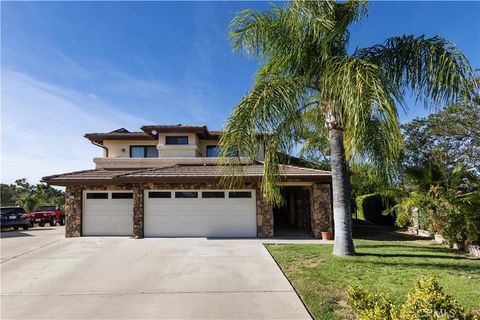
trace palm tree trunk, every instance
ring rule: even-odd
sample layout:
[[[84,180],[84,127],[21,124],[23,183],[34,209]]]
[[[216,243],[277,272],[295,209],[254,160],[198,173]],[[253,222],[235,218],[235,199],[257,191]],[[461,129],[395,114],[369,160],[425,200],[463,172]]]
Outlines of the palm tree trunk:
[[[330,136],[331,156],[332,184],[333,200],[334,222],[334,249],[333,254],[339,256],[348,256],[355,255],[355,252],[352,238],[350,194],[348,171],[345,153],[343,137],[343,130],[338,128],[331,128],[329,131]]]

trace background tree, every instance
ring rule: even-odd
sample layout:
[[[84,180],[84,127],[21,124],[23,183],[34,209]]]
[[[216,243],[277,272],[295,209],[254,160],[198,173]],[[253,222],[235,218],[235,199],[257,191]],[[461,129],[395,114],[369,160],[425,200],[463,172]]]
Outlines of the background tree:
[[[465,98],[456,104],[450,105],[438,112],[422,118],[417,118],[401,127],[405,138],[405,148],[401,165],[405,174],[398,185],[391,194],[395,196],[399,202],[394,209],[398,211],[397,225],[404,226],[419,221],[421,228],[444,235],[451,244],[457,244],[461,246],[468,242],[478,242],[480,235],[480,191],[479,187],[480,177],[479,159],[480,155],[480,101],[476,81],[472,81],[467,88]]]
[[[290,1],[282,8],[273,5],[270,11],[245,10],[236,15],[230,25],[230,37],[235,51],[239,50],[250,56],[258,57],[262,62],[253,87],[233,111],[221,140],[223,160],[235,174],[240,168],[239,153],[252,161],[257,157],[261,143],[265,145],[264,168],[264,177],[262,181],[262,192],[269,201],[277,203],[282,201],[278,183],[283,172],[279,172],[279,154],[290,154],[296,142],[291,138],[306,125],[303,114],[311,110],[310,116],[319,135],[326,135],[330,146],[335,232],[334,255],[351,255],[355,253],[352,239],[350,194],[347,159],[362,159],[382,168],[387,168],[398,155],[402,145],[402,140],[397,115],[397,105],[403,105],[405,90],[409,89],[427,104],[437,105],[442,101],[455,101],[472,74],[468,61],[453,44],[439,37],[427,38],[423,36],[401,36],[387,39],[384,44],[348,52],[349,26],[364,17],[367,11],[366,3],[357,1],[338,2],[334,1]],[[260,142],[257,135],[258,131],[268,133],[268,138]]]
[[[26,179],[17,179],[14,184],[0,184],[0,194],[1,206],[13,206],[17,205],[23,207],[26,211],[31,212],[38,205],[47,204],[56,205],[63,208],[65,204],[65,193],[52,187],[42,183],[35,185],[29,184]]]

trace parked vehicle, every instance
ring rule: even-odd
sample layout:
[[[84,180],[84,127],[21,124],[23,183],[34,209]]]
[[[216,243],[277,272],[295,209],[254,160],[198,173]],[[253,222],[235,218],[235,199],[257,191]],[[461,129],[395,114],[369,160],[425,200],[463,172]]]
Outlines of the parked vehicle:
[[[28,230],[31,224],[30,219],[23,208],[19,207],[1,207],[1,228],[6,228],[13,227],[17,231],[20,227],[24,230]]]
[[[50,226],[54,226],[58,223],[63,226],[64,222],[64,218],[63,214],[58,206],[52,205],[39,205],[35,209],[31,214],[32,223],[37,223],[41,227],[45,226],[46,222],[50,224]]]

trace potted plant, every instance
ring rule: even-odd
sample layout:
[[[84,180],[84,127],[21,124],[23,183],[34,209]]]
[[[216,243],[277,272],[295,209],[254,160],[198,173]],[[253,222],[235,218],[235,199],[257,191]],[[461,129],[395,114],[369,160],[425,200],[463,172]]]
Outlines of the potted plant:
[[[322,240],[331,240],[331,232],[330,232],[328,227],[325,226],[321,228],[321,234]]]

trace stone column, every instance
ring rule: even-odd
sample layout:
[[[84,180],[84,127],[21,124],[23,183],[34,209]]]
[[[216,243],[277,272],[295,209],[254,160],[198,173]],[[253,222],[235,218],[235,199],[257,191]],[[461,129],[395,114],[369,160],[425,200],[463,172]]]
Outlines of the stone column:
[[[65,220],[65,237],[80,237],[82,230],[82,208],[83,188],[78,186],[67,186],[66,189]]]
[[[144,237],[144,189],[139,186],[134,186],[133,189],[133,237],[138,239]]]
[[[316,238],[321,238],[321,231],[329,231],[333,236],[333,226],[332,215],[331,188],[329,184],[314,184],[310,189],[311,223],[313,236]]]
[[[257,226],[257,237],[274,237],[274,224],[273,209],[273,205],[266,202],[258,187],[256,190],[256,204]]]

